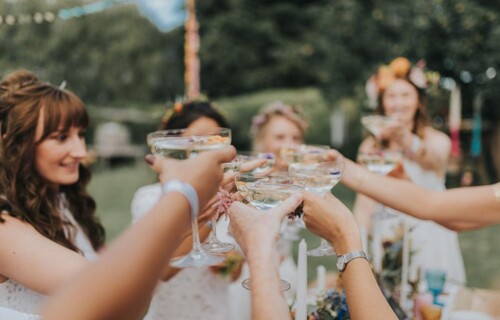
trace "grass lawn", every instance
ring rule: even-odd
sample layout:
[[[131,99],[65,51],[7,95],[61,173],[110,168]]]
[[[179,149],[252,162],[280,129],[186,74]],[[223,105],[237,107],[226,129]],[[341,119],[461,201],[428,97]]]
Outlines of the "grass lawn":
[[[106,229],[108,242],[113,239],[130,224],[130,204],[133,195],[137,188],[155,181],[155,176],[149,168],[141,162],[134,165],[125,166],[113,169],[100,169],[95,171],[90,187],[90,191],[97,203],[97,211]],[[460,233],[460,241],[466,268],[469,287],[476,287],[500,289],[500,251],[498,247],[500,240],[500,225],[477,231]],[[326,266],[327,270],[336,271],[334,259],[330,257],[322,258],[308,258],[308,270],[309,280],[314,280],[317,266],[321,264]],[[339,184],[334,190],[334,194],[346,203],[348,207],[352,207],[354,196],[353,192]],[[319,238],[305,230],[302,235],[306,240],[310,249],[319,245]],[[296,255],[297,243],[294,250]]]

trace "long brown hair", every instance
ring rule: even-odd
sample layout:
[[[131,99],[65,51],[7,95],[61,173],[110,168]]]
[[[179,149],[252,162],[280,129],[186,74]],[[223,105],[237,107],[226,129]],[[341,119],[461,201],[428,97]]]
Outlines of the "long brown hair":
[[[95,200],[85,191],[91,175],[89,170],[80,163],[79,168],[79,180],[71,185],[61,186],[59,190],[50,187],[35,169],[35,151],[37,145],[55,131],[66,131],[73,127],[87,129],[89,119],[83,103],[76,95],[69,91],[60,89],[49,84],[40,82],[30,71],[16,71],[6,76],[0,83],[0,212],[5,212],[12,216],[29,223],[39,232],[46,237],[74,251],[78,251],[71,236],[65,230],[69,224],[61,215],[62,193],[65,197],[66,204],[77,222],[89,239],[96,250],[103,245],[105,237],[104,229],[95,215]],[[42,111],[44,116],[43,131],[41,138],[35,143],[36,128]]]

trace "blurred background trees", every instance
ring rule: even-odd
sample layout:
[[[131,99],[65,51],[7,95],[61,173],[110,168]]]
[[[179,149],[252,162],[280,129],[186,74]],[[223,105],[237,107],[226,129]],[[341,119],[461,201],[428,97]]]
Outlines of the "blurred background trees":
[[[270,90],[312,88],[320,92],[319,101],[309,104],[308,109],[320,104],[325,111],[312,121],[328,121],[330,110],[339,110],[345,115],[348,134],[340,146],[348,155],[353,156],[362,134],[358,119],[361,112],[367,112],[364,90],[366,80],[380,64],[385,64],[397,56],[407,56],[414,62],[425,59],[429,68],[455,80],[462,88],[464,118],[472,118],[474,98],[480,93],[483,103],[481,112],[484,122],[485,141],[500,138],[495,129],[499,122],[500,78],[495,75],[500,68],[500,5],[497,1],[474,0],[407,0],[398,2],[383,0],[197,0],[197,14],[200,26],[201,89],[209,98],[218,100]],[[105,11],[66,20],[58,19],[40,24],[22,22],[22,15],[48,11],[56,12],[61,9],[96,2],[88,0],[0,0],[0,74],[22,67],[36,71],[44,79],[57,83],[64,81],[90,105],[128,107],[149,110],[184,94],[183,27],[163,33],[141,15],[133,1],[122,3]],[[447,93],[443,91],[440,98],[430,106],[437,125],[445,124],[447,113]],[[496,180],[495,164],[490,161],[486,175]],[[462,135],[464,150],[469,148],[470,132],[466,130]],[[322,140],[330,135],[323,132],[310,135],[310,140]],[[249,121],[250,113],[240,112],[236,116],[244,114],[246,118],[236,119],[237,124]],[[242,146],[249,146],[246,132],[237,143]],[[14,24],[7,24],[6,15],[13,15],[16,19]],[[225,105],[227,114],[241,108]],[[157,111],[151,117],[152,124],[158,115]]]

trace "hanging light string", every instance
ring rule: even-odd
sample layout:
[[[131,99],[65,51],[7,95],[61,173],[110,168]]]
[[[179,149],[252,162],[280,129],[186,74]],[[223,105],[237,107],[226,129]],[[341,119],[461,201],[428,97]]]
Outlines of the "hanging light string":
[[[88,4],[70,8],[66,8],[54,11],[50,11],[31,13],[0,15],[0,27],[5,25],[9,26],[18,25],[25,25],[35,23],[35,24],[52,23],[57,19],[66,20],[100,12],[107,10],[117,5],[126,4],[133,2],[133,0],[101,0]]]

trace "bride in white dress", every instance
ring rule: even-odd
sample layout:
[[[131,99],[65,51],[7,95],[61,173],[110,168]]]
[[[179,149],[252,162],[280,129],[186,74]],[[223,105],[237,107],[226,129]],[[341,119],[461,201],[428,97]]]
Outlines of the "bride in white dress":
[[[393,117],[394,121],[383,129],[378,137],[370,136],[363,141],[359,149],[360,152],[369,152],[382,147],[395,150],[402,150],[404,159],[400,176],[422,187],[437,190],[445,190],[445,174],[452,144],[448,136],[428,125],[425,104],[425,89],[428,84],[421,67],[417,66],[412,67],[409,61],[404,58],[398,58],[370,79],[368,88],[372,88],[372,100],[378,102],[377,113]],[[411,232],[411,250],[410,281],[419,276],[418,271],[422,272],[426,269],[441,269],[446,271],[448,281],[457,284],[465,284],[465,272],[457,234],[433,222],[412,218],[402,213],[396,212],[397,217],[375,221],[371,219],[373,213],[380,211],[381,206],[366,196],[358,194],[354,206],[354,213],[359,224],[376,234],[378,239],[394,237],[394,230],[403,219],[409,223]]]
[[[95,203],[85,190],[90,177],[89,171],[81,163],[87,155],[83,134],[89,120],[82,101],[72,93],[39,81],[32,73],[20,70],[7,75],[0,83],[0,117],[2,121],[0,139],[2,150],[0,157],[0,188],[2,192],[0,199],[0,275],[0,307],[3,313],[36,316],[45,296],[87,264],[87,260],[94,259],[98,248],[104,244],[104,230],[95,218]]]

